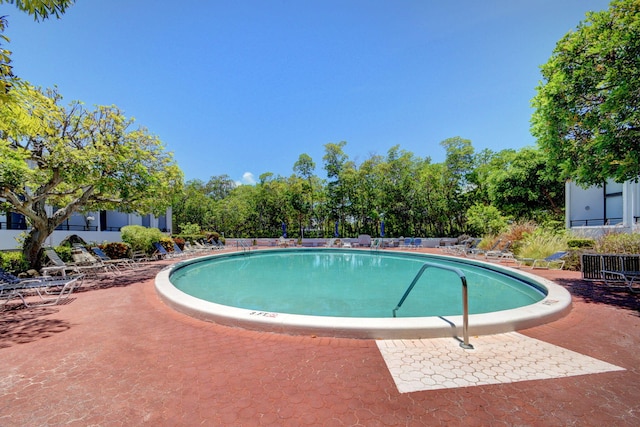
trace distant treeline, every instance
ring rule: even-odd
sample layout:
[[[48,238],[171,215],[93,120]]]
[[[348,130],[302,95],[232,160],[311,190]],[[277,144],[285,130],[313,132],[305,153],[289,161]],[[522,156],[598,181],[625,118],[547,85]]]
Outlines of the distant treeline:
[[[554,171],[548,169],[545,155],[540,149],[529,147],[518,150],[509,149],[498,152],[487,150],[475,153],[470,140],[454,137],[441,142],[446,151],[444,163],[432,163],[430,158],[421,158],[394,145],[385,155],[372,155],[358,165],[345,152],[346,142],[326,144],[322,160],[326,178],[315,175],[316,164],[310,156],[302,154],[293,166],[293,174],[288,177],[275,176],[271,173],[263,173],[255,185],[237,185],[226,175],[213,176],[207,183],[197,180],[187,181],[183,192],[173,203],[174,223],[177,228],[198,224],[202,230],[222,232],[227,237],[276,237],[283,234],[283,223],[289,237],[331,237],[338,230],[339,236],[380,235],[382,221],[386,236],[458,236],[462,234],[478,235],[497,231],[511,221],[528,220],[543,222],[563,219],[564,183]]]

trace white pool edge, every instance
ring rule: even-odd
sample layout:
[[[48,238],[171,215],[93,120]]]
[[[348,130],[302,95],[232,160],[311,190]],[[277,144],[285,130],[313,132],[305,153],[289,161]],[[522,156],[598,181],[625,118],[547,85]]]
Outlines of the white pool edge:
[[[176,310],[195,318],[224,325],[259,331],[265,331],[295,335],[307,335],[354,338],[385,339],[409,339],[455,337],[462,337],[462,316],[395,318],[358,318],[298,315],[281,313],[261,312],[222,305],[198,299],[179,290],[169,281],[170,272],[183,263],[177,263],[164,269],[157,274],[155,281],[156,292],[164,303]],[[563,317],[571,311],[571,295],[567,290],[551,281],[520,270],[474,260],[468,260],[446,256],[427,254],[431,258],[441,258],[470,264],[483,265],[495,270],[504,271],[512,275],[524,277],[547,289],[547,296],[537,303],[520,308],[469,316],[469,336],[498,334],[520,330],[548,323]]]

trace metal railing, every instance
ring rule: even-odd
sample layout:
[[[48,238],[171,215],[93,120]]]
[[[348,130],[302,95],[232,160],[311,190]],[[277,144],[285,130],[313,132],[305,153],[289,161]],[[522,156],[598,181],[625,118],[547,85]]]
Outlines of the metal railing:
[[[463,322],[463,342],[460,343],[460,346],[465,349],[473,349],[473,346],[469,343],[468,326],[468,293],[466,276],[464,274],[459,268],[444,266],[432,263],[424,263],[423,265],[414,278],[397,305],[393,310],[393,316],[395,319],[397,311],[402,305],[426,269],[430,267],[444,270],[452,272],[458,275],[461,281],[462,285]]]
[[[238,239],[236,242],[236,246],[238,249],[242,249],[243,252],[252,250],[251,249],[251,245],[247,241],[242,239]]]

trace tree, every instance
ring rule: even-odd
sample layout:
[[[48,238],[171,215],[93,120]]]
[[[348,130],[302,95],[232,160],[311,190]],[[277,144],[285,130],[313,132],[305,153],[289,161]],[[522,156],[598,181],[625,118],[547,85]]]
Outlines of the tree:
[[[17,88],[19,102],[0,106],[0,198],[4,199],[5,209],[23,214],[32,227],[23,244],[23,253],[32,267],[37,267],[42,244],[54,229],[76,212],[116,209],[125,212],[153,213],[160,214],[169,206],[173,195],[182,186],[182,173],[174,161],[171,153],[165,152],[160,140],[143,128],[129,129],[134,121],[126,118],[116,106],[99,106],[93,111],[86,110],[80,102],[72,102],[67,108],[60,106],[61,96],[55,91],[42,92],[27,85]]]
[[[548,159],[542,150],[530,147],[525,147],[518,151],[508,149],[499,151],[485,167],[486,172],[484,177],[488,195],[492,205],[509,216],[522,219],[533,219],[539,221],[551,218],[558,219],[563,217],[564,190],[564,182],[555,174],[548,170]]]
[[[619,182],[632,179],[637,180],[640,173],[640,85],[640,2],[636,0],[613,0],[608,11],[588,13],[586,21],[580,23],[575,31],[569,33],[558,42],[549,61],[541,67],[543,81],[537,88],[537,94],[532,103],[535,109],[532,119],[532,133],[563,179],[574,179],[577,183],[585,185],[600,185],[610,177]]]

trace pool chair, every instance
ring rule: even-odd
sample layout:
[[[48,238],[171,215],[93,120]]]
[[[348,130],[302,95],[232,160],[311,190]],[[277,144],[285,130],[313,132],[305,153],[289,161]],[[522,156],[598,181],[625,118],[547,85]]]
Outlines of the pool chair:
[[[422,239],[420,238],[415,238],[413,242],[413,248],[417,248],[422,247]]]
[[[413,238],[404,238],[404,240],[400,242],[400,247],[405,248],[411,248],[413,245]]]
[[[334,238],[330,238],[325,245],[325,247],[334,247],[336,243],[336,239]]]
[[[542,259],[528,258],[521,258],[516,261],[521,264],[526,264],[531,263],[531,269],[539,268],[543,268],[550,269],[554,265],[557,269],[561,269],[564,267],[565,261],[563,258],[567,255],[568,251],[559,251],[547,257]]]
[[[115,263],[105,263],[92,256],[82,245],[74,245],[72,249],[72,257],[74,260],[74,264],[82,269],[82,271],[88,275],[96,276],[101,273],[110,274],[118,274],[119,271]]]
[[[135,268],[135,263],[132,259],[128,258],[123,258],[113,259],[106,255],[106,254],[101,248],[97,247],[92,247],[91,249],[95,256],[102,262],[106,264],[112,264],[116,266],[116,268]]]
[[[68,298],[76,287],[81,284],[84,277],[82,274],[60,278],[48,277],[21,279],[7,272],[0,268],[0,306],[5,306],[11,299],[20,299],[23,305],[27,307],[34,305],[42,306],[45,305],[55,305],[60,303]],[[39,299],[34,303],[27,300],[32,296]]]
[[[601,277],[607,286],[614,288],[621,287],[617,284],[623,281],[625,286],[633,293],[640,293],[640,287],[634,287],[634,284],[640,284],[640,272],[638,269],[640,262],[637,256],[622,256],[618,257],[617,262],[607,262],[606,264],[603,256],[600,263],[602,270],[600,271]]]
[[[512,241],[508,241],[501,249],[489,250],[484,253],[485,259],[489,259],[491,258],[500,260],[511,259],[516,259],[510,249],[512,245]]]
[[[153,245],[155,251],[154,252],[153,256],[154,256],[158,259],[167,259],[173,257],[169,253],[160,242],[154,242]]]
[[[73,264],[68,264],[63,261],[53,248],[46,248],[44,251],[46,258],[47,256],[48,261],[47,265],[41,268],[40,272],[45,276],[60,275],[64,277],[66,276],[68,272],[78,274],[82,272],[82,268]]]
[[[180,248],[178,244],[174,242],[173,245],[173,257],[185,257],[196,254],[196,251],[190,251],[185,244],[185,249],[183,250]]]

